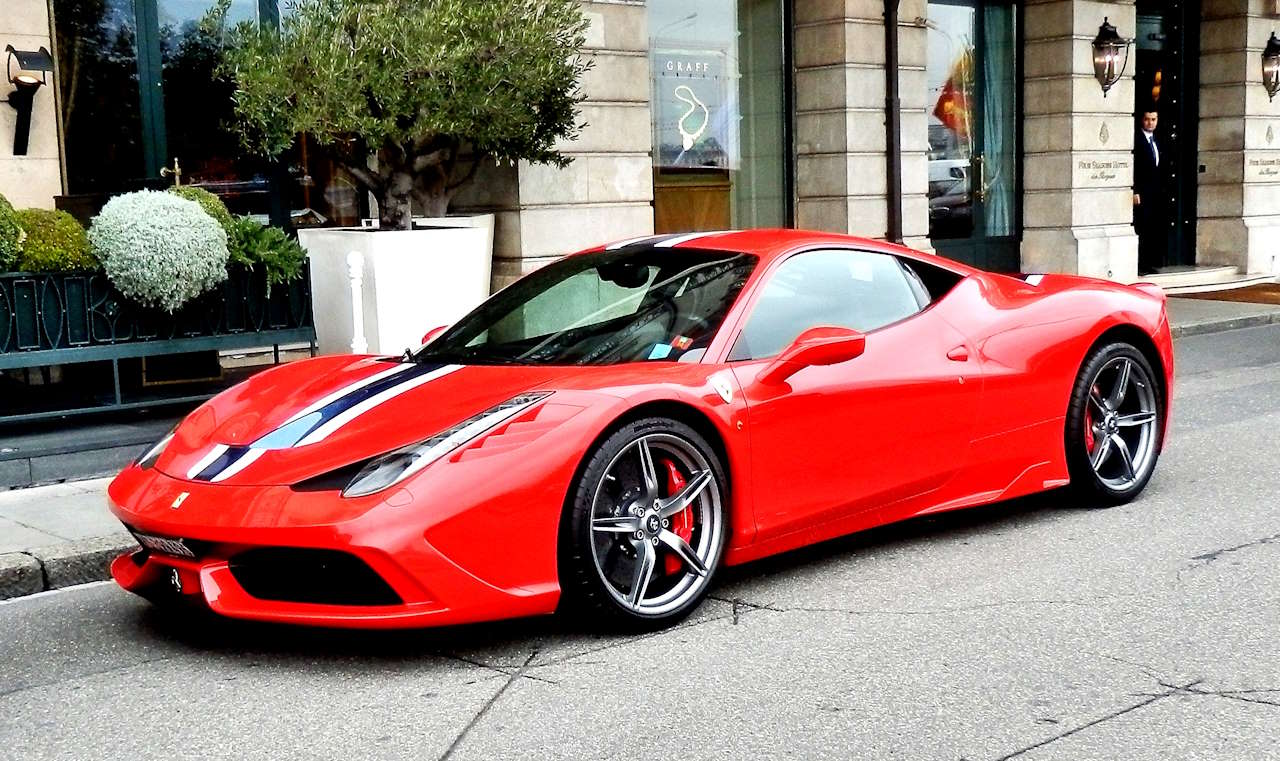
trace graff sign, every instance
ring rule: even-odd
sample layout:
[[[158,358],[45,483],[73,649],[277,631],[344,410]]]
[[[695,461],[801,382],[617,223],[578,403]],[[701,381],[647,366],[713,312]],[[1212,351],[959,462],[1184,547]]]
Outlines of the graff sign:
[[[655,50],[652,55],[654,124],[656,164],[663,167],[709,168],[722,169],[735,168],[737,164],[737,104],[732,98],[725,51],[708,49],[704,50]]]

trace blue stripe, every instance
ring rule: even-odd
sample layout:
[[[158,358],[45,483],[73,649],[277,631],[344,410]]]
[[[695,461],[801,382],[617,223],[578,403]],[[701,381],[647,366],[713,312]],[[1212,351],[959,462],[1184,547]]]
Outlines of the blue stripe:
[[[219,473],[233,464],[251,450],[249,446],[231,447],[196,475],[194,480],[209,481]]]
[[[266,449],[280,449],[292,447],[313,431],[349,409],[378,394],[444,367],[443,363],[435,364],[419,364],[410,370],[392,375],[357,389],[313,412],[279,428],[263,436],[253,443],[253,448]]]

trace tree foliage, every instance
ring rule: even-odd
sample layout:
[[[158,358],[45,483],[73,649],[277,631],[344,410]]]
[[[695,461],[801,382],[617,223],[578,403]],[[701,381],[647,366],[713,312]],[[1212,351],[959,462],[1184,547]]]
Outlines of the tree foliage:
[[[223,74],[234,82],[236,128],[246,149],[267,157],[280,156],[302,132],[312,137],[379,201],[383,227],[410,228],[412,214],[442,215],[459,186],[470,178],[480,160],[527,161],[565,166],[568,162],[556,144],[578,134],[579,79],[589,65],[580,54],[587,25],[577,0],[298,0],[295,10],[283,18],[279,27],[244,22],[225,32]],[[208,22],[218,29],[229,0],[223,0]]]

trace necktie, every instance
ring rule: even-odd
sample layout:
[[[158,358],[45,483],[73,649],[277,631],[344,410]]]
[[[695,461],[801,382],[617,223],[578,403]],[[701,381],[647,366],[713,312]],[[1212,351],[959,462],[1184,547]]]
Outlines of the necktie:
[[[1155,165],[1158,167],[1160,163],[1160,157],[1158,149],[1154,141],[1154,135],[1148,135],[1148,141],[1154,160]]]

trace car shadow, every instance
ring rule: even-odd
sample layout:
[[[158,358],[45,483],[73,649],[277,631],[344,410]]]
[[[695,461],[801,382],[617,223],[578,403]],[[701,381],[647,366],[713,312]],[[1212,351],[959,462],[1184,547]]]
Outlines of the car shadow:
[[[558,613],[550,616],[434,628],[402,630],[331,629],[234,620],[216,616],[206,610],[140,606],[135,622],[138,636],[160,639],[190,650],[247,660],[270,659],[273,664],[295,662],[309,669],[322,668],[325,662],[349,664],[350,660],[401,661],[440,657],[492,668],[515,669],[530,652],[557,653],[559,658],[574,657],[572,653],[600,650],[645,636],[605,630],[588,620]],[[1068,503],[1062,492],[1051,492],[985,506],[915,518],[841,537],[721,571],[708,600],[683,626],[727,616],[708,609],[713,605],[734,602],[717,593],[727,587],[745,588],[748,596],[752,580],[776,581],[790,577],[801,583],[815,566],[922,542],[963,541],[970,536],[1060,518],[1078,507]]]

